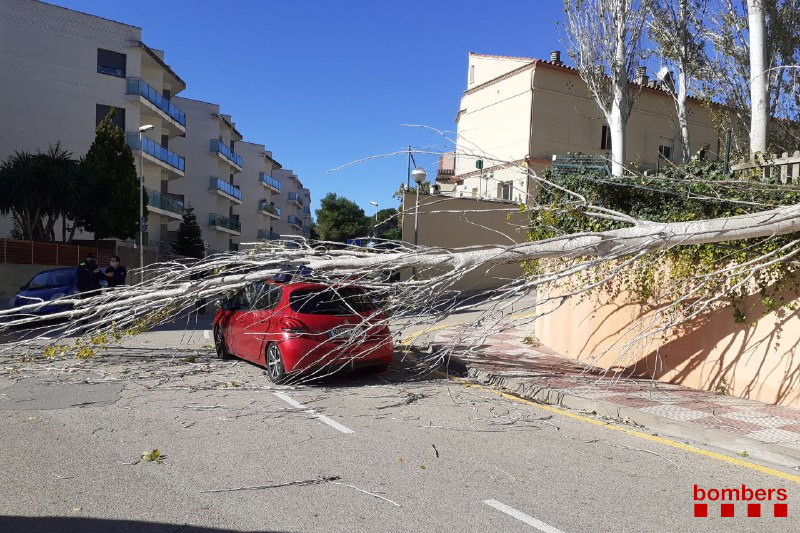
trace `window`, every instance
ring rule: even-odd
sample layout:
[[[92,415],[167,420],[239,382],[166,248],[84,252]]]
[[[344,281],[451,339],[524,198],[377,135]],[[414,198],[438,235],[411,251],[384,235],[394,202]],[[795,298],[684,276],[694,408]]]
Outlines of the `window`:
[[[611,136],[610,129],[607,125],[602,125],[601,148],[603,150],[611,150],[612,148]]]
[[[469,82],[470,84],[474,83],[475,71],[475,65],[471,65],[469,71]]]
[[[113,109],[114,113],[112,119],[112,123],[124,131],[125,129],[125,109],[101,104],[96,104],[96,125],[99,124]]]
[[[344,316],[374,311],[376,306],[362,289],[343,287],[335,290],[331,288],[321,289],[304,289],[296,290],[290,294],[290,308],[297,313]]]
[[[123,78],[126,77],[126,55],[121,53],[111,51],[97,48],[97,72],[103,74],[110,75]]]
[[[670,161],[672,160],[672,146],[666,145],[659,145],[658,151],[660,159],[664,159]]]
[[[498,196],[500,199],[509,201],[512,200],[513,182],[502,182],[498,187]]]

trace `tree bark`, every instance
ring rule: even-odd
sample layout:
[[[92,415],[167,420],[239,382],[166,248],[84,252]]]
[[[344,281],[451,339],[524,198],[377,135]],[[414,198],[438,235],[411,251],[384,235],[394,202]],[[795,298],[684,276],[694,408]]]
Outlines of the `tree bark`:
[[[754,159],[757,153],[766,153],[768,145],[768,129],[769,121],[768,88],[766,45],[766,28],[764,8],[762,4],[763,0],[747,0],[750,59],[750,85],[751,107],[750,138],[750,159]]]
[[[684,164],[688,163],[691,158],[691,149],[689,128],[688,124],[687,97],[688,89],[684,63],[682,61],[678,73],[678,84],[676,100],[677,116],[680,132],[681,147],[682,153],[681,159]]]

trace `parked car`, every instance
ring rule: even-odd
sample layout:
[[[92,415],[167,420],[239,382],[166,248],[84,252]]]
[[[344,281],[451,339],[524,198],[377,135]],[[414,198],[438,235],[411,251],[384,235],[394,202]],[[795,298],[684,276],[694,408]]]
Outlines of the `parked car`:
[[[38,273],[26,284],[22,286],[13,299],[14,308],[26,305],[54,300],[63,296],[78,294],[77,281],[77,267],[68,267],[46,270]],[[70,304],[55,304],[44,306],[30,313],[33,314],[50,314],[71,309]]]
[[[295,374],[325,367],[324,374],[343,368],[371,368],[377,371],[385,370],[392,360],[393,354],[392,338],[384,316],[362,288],[356,286],[336,287],[335,291],[327,284],[305,281],[291,281],[286,283],[266,279],[247,286],[223,302],[214,320],[213,331],[217,354],[219,358],[240,357],[265,367],[270,380],[275,383],[282,383],[289,373]]]

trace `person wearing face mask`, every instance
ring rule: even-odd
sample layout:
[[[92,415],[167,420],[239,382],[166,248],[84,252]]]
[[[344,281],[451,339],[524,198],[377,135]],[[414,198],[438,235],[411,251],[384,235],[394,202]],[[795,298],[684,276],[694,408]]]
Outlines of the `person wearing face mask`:
[[[89,253],[83,262],[78,266],[77,279],[77,288],[80,293],[88,293],[100,289],[100,281],[101,277],[97,262],[97,258],[95,253]]]
[[[114,287],[121,286],[126,284],[127,268],[121,264],[121,260],[119,256],[114,255],[111,258],[109,265],[106,269],[104,275],[108,282],[109,287]]]

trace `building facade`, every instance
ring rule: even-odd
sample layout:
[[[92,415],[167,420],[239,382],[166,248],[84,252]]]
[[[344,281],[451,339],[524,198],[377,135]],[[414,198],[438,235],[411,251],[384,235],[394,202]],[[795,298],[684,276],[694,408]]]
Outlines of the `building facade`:
[[[466,197],[477,197],[523,202],[535,193],[534,181],[529,178],[529,169],[540,172],[551,164],[554,154],[579,153],[611,157],[610,134],[604,117],[576,69],[566,66],[560,59],[560,53],[554,51],[550,61],[531,58],[510,57],[469,53],[467,86],[457,116],[457,147],[455,156],[447,155],[442,161],[437,179],[443,193]],[[632,168],[645,169],[680,161],[680,134],[672,95],[644,77],[631,87],[639,92],[627,126],[627,157]],[[692,154],[703,150],[718,155],[720,138],[704,102],[690,98],[688,104]]]
[[[94,140],[96,124],[114,109],[114,122],[124,130],[133,149],[138,172],[142,172],[150,199],[146,242],[161,239],[161,231],[182,215],[183,205],[160,193],[167,190],[169,182],[184,176],[184,157],[168,149],[169,141],[186,133],[186,117],[182,110],[171,102],[171,97],[185,89],[187,84],[166,64],[164,52],[150,48],[142,40],[142,28],[101,18],[33,0],[3,0],[0,4],[0,97],[3,126],[0,130],[0,159],[5,159],[16,151],[43,151],[58,143],[77,158],[85,154]],[[7,217],[0,222],[0,234],[8,234],[12,222]],[[139,140],[139,128],[146,125],[151,127]],[[92,238],[87,234],[77,232],[76,238]]]
[[[274,170],[280,168],[280,164],[272,158],[272,154],[263,145],[247,142],[239,142],[237,148],[244,160],[243,171],[239,176],[239,185],[242,195],[242,203],[239,214],[241,223],[241,243],[251,243],[276,239],[278,234],[273,231],[273,223],[281,218],[282,210],[276,203],[282,193],[282,183],[271,175]]]
[[[281,218],[273,222],[274,231],[280,235],[285,236],[302,236],[304,233],[304,216],[303,209],[306,204],[303,190],[303,186],[299,178],[293,170],[280,168],[274,171],[272,175],[282,183],[282,192],[276,204],[281,209]]]

